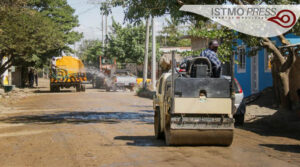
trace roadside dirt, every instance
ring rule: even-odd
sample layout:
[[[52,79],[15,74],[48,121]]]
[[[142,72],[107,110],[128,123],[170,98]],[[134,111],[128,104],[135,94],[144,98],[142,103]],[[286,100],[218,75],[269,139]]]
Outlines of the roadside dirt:
[[[163,141],[154,139],[152,100],[138,97],[133,93],[110,92],[94,89],[89,89],[84,93],[77,93],[72,90],[67,90],[60,93],[49,93],[47,86],[31,93],[27,96],[10,103],[3,102],[4,106],[1,110],[0,115],[0,166],[70,166],[92,166],[103,167],[136,166],[239,166],[300,166],[300,139],[294,134],[280,134],[270,133],[265,129],[255,125],[255,121],[246,123],[245,127],[240,127],[235,129],[234,141],[231,147],[200,146],[196,147],[166,147]]]

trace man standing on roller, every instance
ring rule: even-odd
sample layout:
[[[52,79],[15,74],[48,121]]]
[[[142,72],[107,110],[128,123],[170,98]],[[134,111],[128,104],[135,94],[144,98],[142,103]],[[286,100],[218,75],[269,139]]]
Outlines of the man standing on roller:
[[[204,50],[200,55],[201,57],[205,57],[209,59],[212,65],[213,70],[212,68],[213,76],[211,77],[216,77],[216,78],[220,77],[221,73],[221,62],[218,57],[217,55],[217,51],[219,46],[218,41],[214,40],[210,42],[209,41],[209,45],[208,49]]]

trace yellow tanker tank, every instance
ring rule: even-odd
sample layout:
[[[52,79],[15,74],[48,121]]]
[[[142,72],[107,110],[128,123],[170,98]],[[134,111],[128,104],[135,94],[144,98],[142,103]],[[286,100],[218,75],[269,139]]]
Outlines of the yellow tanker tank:
[[[82,84],[87,81],[86,76],[84,65],[80,59],[70,56],[64,56],[62,57],[53,57],[51,61],[50,83],[50,88],[51,92],[55,92],[60,91],[60,88],[66,88],[75,87],[77,92],[81,91],[85,91],[85,86]]]

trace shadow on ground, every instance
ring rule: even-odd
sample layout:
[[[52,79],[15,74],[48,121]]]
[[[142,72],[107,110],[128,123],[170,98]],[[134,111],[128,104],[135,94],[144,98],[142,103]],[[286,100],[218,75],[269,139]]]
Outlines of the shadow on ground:
[[[274,114],[269,116],[266,116],[258,120],[251,122],[246,122],[243,126],[239,127],[238,128],[250,131],[258,134],[264,136],[272,136],[285,137],[293,139],[300,140],[300,132],[299,134],[300,126],[300,112],[284,111],[278,111]]]
[[[260,144],[260,146],[272,148],[275,150],[285,152],[300,153],[300,145],[292,145],[276,144]]]
[[[130,107],[140,108],[144,108],[151,107],[152,108],[154,106],[150,105],[131,105]]]
[[[122,140],[129,141],[125,144],[132,146],[146,146],[144,147],[151,146],[165,146],[165,144],[163,140],[159,140],[154,137],[156,136],[117,136],[113,139],[116,140]]]
[[[276,108],[276,101],[274,93],[273,88],[267,88],[261,92],[258,98],[253,101],[247,105],[252,105],[260,107],[267,108],[266,110],[274,111],[276,113],[272,115],[259,115],[256,113],[253,114],[255,115],[254,119],[244,123],[244,125],[238,128],[250,131],[258,134],[262,136],[272,136],[285,137],[293,139],[300,140],[300,132],[299,134],[300,126],[300,111],[296,112],[297,111],[286,111]]]
[[[39,124],[48,124],[71,123],[75,124],[86,123],[103,123],[114,124],[119,123],[122,121],[130,121],[137,122],[152,123],[153,121],[153,114],[134,112],[71,112],[67,113],[58,114],[36,115],[31,115],[21,116],[9,117],[4,119],[0,119],[0,122],[9,123],[23,123],[28,124],[32,123]]]
[[[68,90],[61,90],[58,92],[52,92],[49,90],[37,90],[33,92],[36,93],[40,94],[45,93],[71,93],[76,91]]]
[[[276,102],[275,95],[274,91],[272,87],[270,87],[263,90],[263,91],[258,94],[254,95],[253,94],[254,101],[253,101],[246,105],[256,105],[262,107],[264,107],[272,109],[276,109],[277,107]],[[246,97],[250,100],[250,102],[252,97],[250,96],[251,97]]]

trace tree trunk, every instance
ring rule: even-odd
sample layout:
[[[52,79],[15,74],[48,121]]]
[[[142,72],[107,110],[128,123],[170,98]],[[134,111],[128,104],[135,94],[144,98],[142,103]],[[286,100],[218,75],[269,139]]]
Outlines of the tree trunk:
[[[278,74],[280,75],[281,85],[280,83],[281,89],[280,87],[281,92],[280,90],[281,103],[280,107],[283,108],[287,109],[291,109],[289,94],[289,71],[285,72]]]
[[[149,42],[149,38],[150,28],[150,24],[149,22],[150,20],[148,16],[146,19],[146,32],[145,47],[145,54],[144,61],[143,76],[143,88],[146,88],[147,87],[147,83],[148,67],[148,58]]]
[[[279,87],[280,89],[279,82],[280,84],[280,79],[278,73],[279,75],[278,68],[278,62],[275,62],[275,60],[272,60],[272,66],[271,71],[272,69],[273,86],[274,93],[275,97],[276,103],[277,104],[279,105],[281,100],[279,99],[281,99],[280,96],[280,92]]]

